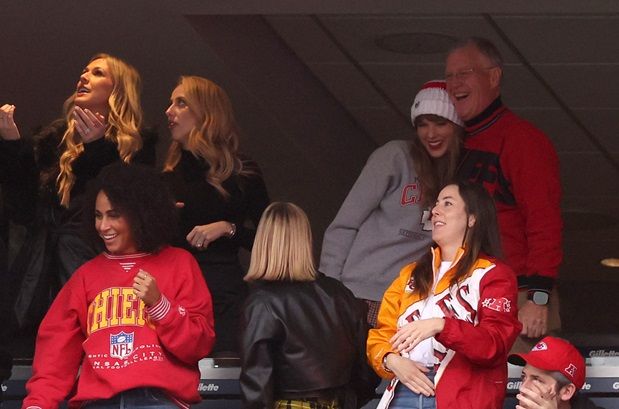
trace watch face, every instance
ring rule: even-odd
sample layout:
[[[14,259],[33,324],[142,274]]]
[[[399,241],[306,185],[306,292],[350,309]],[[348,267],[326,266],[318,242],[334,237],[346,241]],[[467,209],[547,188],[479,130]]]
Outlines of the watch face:
[[[535,291],[533,294],[532,300],[535,304],[540,305],[547,305],[549,301],[549,297],[548,293],[541,291]]]

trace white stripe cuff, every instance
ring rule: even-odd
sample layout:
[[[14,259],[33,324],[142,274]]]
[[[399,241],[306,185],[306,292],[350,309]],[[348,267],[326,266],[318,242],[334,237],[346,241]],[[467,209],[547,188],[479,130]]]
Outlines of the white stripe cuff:
[[[162,294],[160,301],[156,304],[150,307],[147,307],[146,310],[152,320],[159,321],[163,319],[171,309],[171,304],[167,298]]]

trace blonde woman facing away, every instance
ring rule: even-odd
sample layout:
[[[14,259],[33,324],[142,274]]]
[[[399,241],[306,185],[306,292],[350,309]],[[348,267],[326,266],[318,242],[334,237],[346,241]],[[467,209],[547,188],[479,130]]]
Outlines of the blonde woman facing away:
[[[245,279],[253,284],[244,309],[242,347],[242,368],[240,380],[242,398],[246,408],[291,408],[310,407],[318,409],[357,408],[372,397],[378,380],[368,366],[364,355],[367,330],[362,304],[339,282],[316,271],[312,255],[312,242],[309,222],[304,212],[294,204],[275,202],[266,209],[259,224],[252,254],[250,267]]]

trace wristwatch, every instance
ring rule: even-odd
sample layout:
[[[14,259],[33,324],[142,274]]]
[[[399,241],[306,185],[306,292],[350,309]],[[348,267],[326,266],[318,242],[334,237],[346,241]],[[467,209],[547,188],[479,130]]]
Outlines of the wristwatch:
[[[387,358],[387,356],[391,353],[388,353],[384,355],[382,362],[383,369],[387,372],[391,373],[392,371],[388,368],[386,364]]]
[[[535,290],[533,291],[529,291],[528,294],[528,300],[531,300],[534,304],[542,306],[544,306],[548,305],[549,301],[549,295],[547,292],[539,290]]]

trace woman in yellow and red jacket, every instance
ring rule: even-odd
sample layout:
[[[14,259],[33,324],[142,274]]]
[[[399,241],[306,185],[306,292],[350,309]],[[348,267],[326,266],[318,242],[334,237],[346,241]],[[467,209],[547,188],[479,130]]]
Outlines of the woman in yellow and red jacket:
[[[512,271],[495,257],[501,253],[494,204],[481,186],[462,182],[446,186],[440,193],[432,212],[433,240],[437,245],[417,262],[403,267],[399,276],[385,292],[378,318],[378,327],[369,331],[367,352],[370,363],[379,375],[392,380],[385,392],[378,408],[497,408],[502,407],[507,376],[506,357],[521,327],[517,319],[517,285]]]

